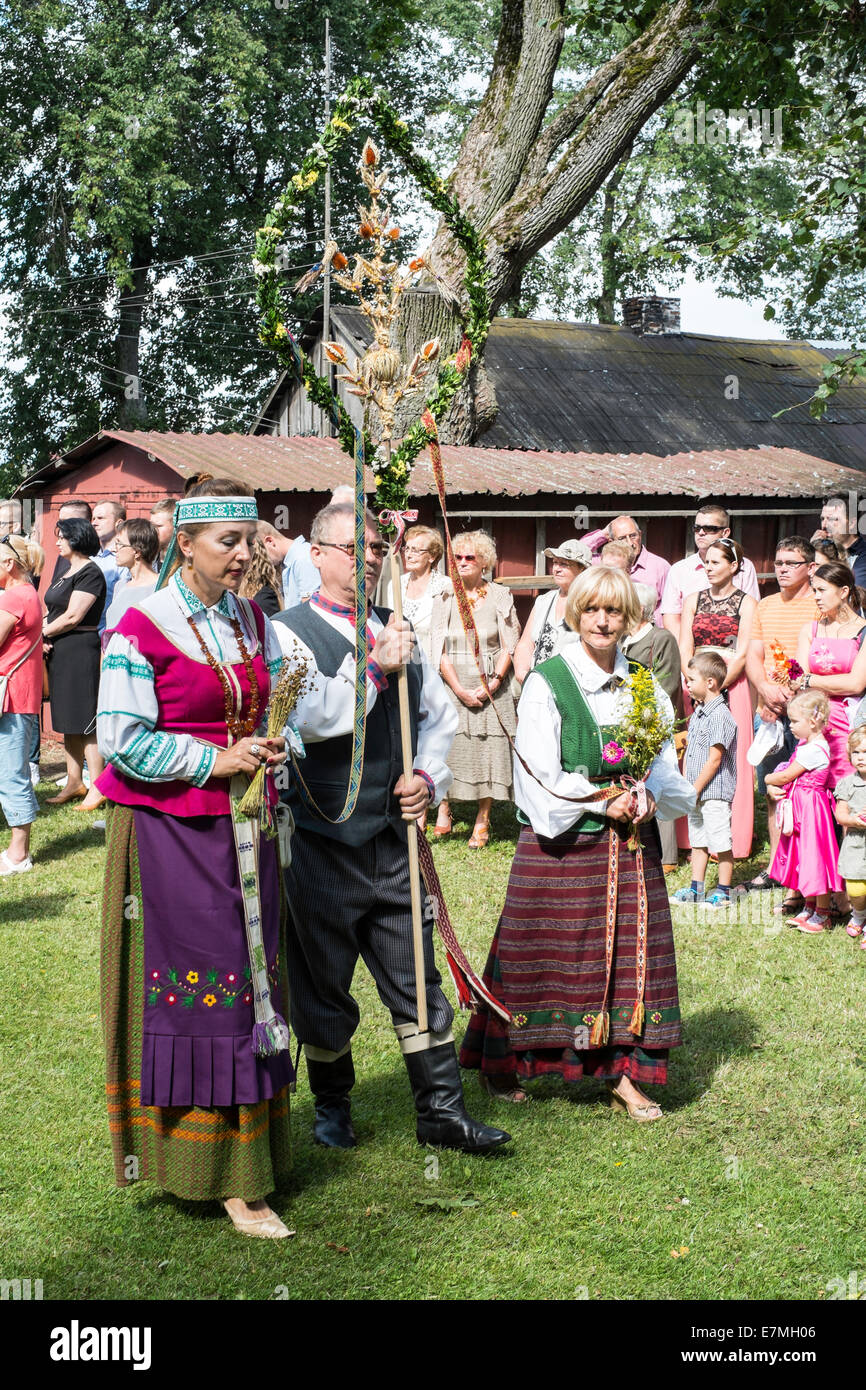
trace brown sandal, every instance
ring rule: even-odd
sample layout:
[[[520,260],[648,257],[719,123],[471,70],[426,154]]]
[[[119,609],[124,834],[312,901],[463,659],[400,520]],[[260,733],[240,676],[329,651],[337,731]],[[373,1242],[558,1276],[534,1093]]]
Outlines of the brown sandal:
[[[489,821],[480,821],[475,824],[472,834],[468,842],[469,847],[474,848],[480,848],[484,847],[488,844],[489,836]]]
[[[530,1096],[522,1089],[516,1076],[505,1078],[509,1084],[500,1089],[495,1084],[491,1078],[479,1072],[479,1079],[482,1089],[492,1098],[513,1103],[524,1103],[530,1101]]]

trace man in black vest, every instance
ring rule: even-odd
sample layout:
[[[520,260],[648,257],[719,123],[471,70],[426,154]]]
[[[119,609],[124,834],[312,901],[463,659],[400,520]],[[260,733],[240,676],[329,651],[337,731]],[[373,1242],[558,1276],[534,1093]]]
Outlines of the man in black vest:
[[[414,651],[414,636],[408,623],[397,624],[388,610],[370,609],[368,621],[367,723],[360,791],[353,815],[335,825],[349,786],[354,705],[354,517],[351,505],[331,504],[315,517],[311,531],[311,558],[321,575],[321,588],[307,601],[277,615],[274,620],[284,651],[300,650],[316,677],[295,715],[306,748],[300,772],[318,811],[309,805],[293,779],[287,798],[297,823],[285,882],[289,904],[288,959],[293,1029],[304,1046],[310,1085],[316,1101],[315,1140],[326,1146],[348,1148],[356,1144],[348,1100],[355,1080],[350,1041],[359,1021],[359,1009],[349,990],[358,956],[362,956],[391,1015],[405,1060],[416,1105],[418,1142],[483,1153],[509,1140],[507,1133],[476,1122],[466,1113],[451,1026],[453,1016],[434,961],[431,908],[425,908],[424,937],[429,1032],[420,1033],[417,1020],[405,821],[420,818],[430,801],[440,799],[452,781],[446,761],[456,729],[456,715],[437,674]],[[388,678],[407,666],[414,776],[403,778],[396,679]],[[368,512],[366,548],[367,593],[374,593],[387,550]]]

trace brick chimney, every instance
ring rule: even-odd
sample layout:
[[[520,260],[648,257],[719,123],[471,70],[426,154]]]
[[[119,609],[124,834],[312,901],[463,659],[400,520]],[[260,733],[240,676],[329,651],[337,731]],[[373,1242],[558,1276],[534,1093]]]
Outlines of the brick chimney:
[[[680,334],[680,299],[676,297],[667,297],[654,295],[628,297],[623,302],[623,324],[639,336],[652,336]]]

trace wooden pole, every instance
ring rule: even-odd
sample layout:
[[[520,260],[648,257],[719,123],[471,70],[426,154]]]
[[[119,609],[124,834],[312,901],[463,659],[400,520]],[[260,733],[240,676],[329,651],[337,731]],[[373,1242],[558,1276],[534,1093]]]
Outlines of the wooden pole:
[[[418,828],[417,821],[407,822],[407,830],[411,901],[413,950],[419,1031],[428,1032],[428,1017],[426,995],[426,978],[422,927],[423,919],[420,869],[417,838]],[[401,665],[398,675],[398,695],[404,780],[407,784],[413,775],[413,764],[407,669]],[[396,545],[390,546],[390,563],[393,611],[397,623],[403,620],[401,578]],[[383,453],[390,456],[390,441],[383,441]]]
[[[331,271],[328,265],[323,278],[323,322],[321,344],[321,373],[326,377],[329,387],[333,387],[333,367],[324,351],[324,344],[331,338],[330,319],[331,289]],[[325,125],[330,121],[331,105],[331,64],[330,19],[325,18]],[[331,236],[331,172],[329,163],[325,174],[324,197],[324,246],[327,247]],[[327,413],[323,411],[320,415],[320,435],[324,437],[331,433],[331,425]]]

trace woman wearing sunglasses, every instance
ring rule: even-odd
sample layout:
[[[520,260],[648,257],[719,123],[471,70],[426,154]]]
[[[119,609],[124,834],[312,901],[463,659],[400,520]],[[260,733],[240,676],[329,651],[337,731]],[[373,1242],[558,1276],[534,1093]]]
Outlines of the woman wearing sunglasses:
[[[512,801],[512,758],[508,736],[516,732],[516,707],[511,682],[513,654],[521,632],[510,590],[483,577],[496,566],[497,554],[492,538],[481,530],[456,536],[452,547],[478,634],[487,689],[483,684],[471,644],[466,639],[455,595],[434,612],[431,643],[433,658],[457,708],[459,724],[448,765],[455,776],[450,795],[453,800],[478,802],[478,812],[468,846],[482,849],[488,842],[490,812],[493,800]],[[434,833],[439,837],[450,834],[452,821],[449,801],[441,801]]]

